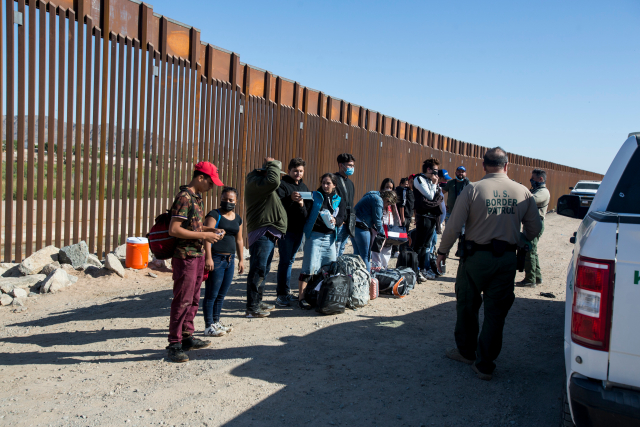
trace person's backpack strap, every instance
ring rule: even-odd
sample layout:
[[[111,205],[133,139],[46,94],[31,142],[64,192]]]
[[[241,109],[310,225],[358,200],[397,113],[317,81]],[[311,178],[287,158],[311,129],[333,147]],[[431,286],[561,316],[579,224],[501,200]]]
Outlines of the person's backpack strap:
[[[217,228],[220,222],[221,216],[221,214],[219,210],[220,209],[216,209],[216,211],[218,214],[218,218],[214,227],[215,228]]]
[[[341,187],[341,189],[345,196],[346,199],[348,195],[348,192],[342,178],[340,177],[339,176],[338,181]],[[350,203],[347,199],[347,209],[351,209]]]

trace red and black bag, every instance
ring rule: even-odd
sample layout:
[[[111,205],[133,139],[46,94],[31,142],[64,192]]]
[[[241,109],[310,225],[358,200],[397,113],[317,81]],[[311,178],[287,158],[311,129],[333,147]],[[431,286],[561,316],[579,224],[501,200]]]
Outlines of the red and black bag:
[[[169,227],[171,220],[170,210],[166,210],[168,211],[155,218],[155,223],[146,236],[149,242],[149,248],[156,259],[163,260],[168,259],[173,257],[174,252],[176,245],[176,239],[169,235]]]

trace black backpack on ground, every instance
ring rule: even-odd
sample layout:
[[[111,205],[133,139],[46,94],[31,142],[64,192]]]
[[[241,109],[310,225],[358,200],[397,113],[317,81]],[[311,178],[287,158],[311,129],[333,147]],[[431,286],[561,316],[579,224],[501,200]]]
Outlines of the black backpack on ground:
[[[398,268],[403,267],[407,267],[413,270],[413,271],[417,276],[419,269],[418,254],[411,248],[407,246],[401,246],[399,255],[398,255],[396,267]]]
[[[325,278],[322,282],[317,299],[316,311],[321,314],[328,315],[344,313],[351,291],[353,281],[351,277],[342,275]]]
[[[321,283],[325,276],[322,271],[317,274],[312,275],[310,280],[307,285],[305,289],[305,301],[310,304],[311,307],[315,307],[317,305],[317,301],[319,293],[319,290],[316,290],[316,287]]]
[[[407,288],[407,293],[412,290],[413,290],[417,281],[417,275],[411,268],[407,267],[401,267],[396,269],[399,274],[404,278],[405,287]]]
[[[387,269],[374,273],[374,277],[379,281],[379,294],[393,295],[397,297],[402,298],[407,295],[409,290],[405,282],[405,278],[401,275],[397,269]]]

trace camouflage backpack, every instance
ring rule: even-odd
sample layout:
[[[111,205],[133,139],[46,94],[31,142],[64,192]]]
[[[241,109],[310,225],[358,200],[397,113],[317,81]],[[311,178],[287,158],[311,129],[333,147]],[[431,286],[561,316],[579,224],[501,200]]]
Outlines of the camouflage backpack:
[[[348,308],[357,308],[366,306],[370,299],[370,287],[371,277],[366,268],[366,266],[360,257],[352,254],[346,254],[339,257],[336,262],[338,265],[340,273],[352,277],[353,283],[347,304]]]

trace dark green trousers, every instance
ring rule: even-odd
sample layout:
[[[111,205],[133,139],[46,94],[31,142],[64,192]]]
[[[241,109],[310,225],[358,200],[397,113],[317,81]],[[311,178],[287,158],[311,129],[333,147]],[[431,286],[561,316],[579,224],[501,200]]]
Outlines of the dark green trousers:
[[[491,252],[483,251],[477,251],[459,264],[455,285],[457,318],[455,329],[455,338],[458,349],[465,358],[476,361],[476,366],[481,372],[491,374],[495,368],[494,361],[498,356],[501,350],[504,324],[507,315],[515,299],[514,286],[517,264],[515,252],[507,252],[500,257],[494,257]],[[479,309],[484,301],[484,320],[481,333],[479,327]]]
[[[538,283],[538,284],[542,282],[542,278],[540,265],[537,252],[537,245],[540,238],[544,231],[544,219],[542,222],[542,228],[538,236],[534,238],[531,242],[531,250],[527,254],[525,261],[525,277],[524,281],[530,283]]]

